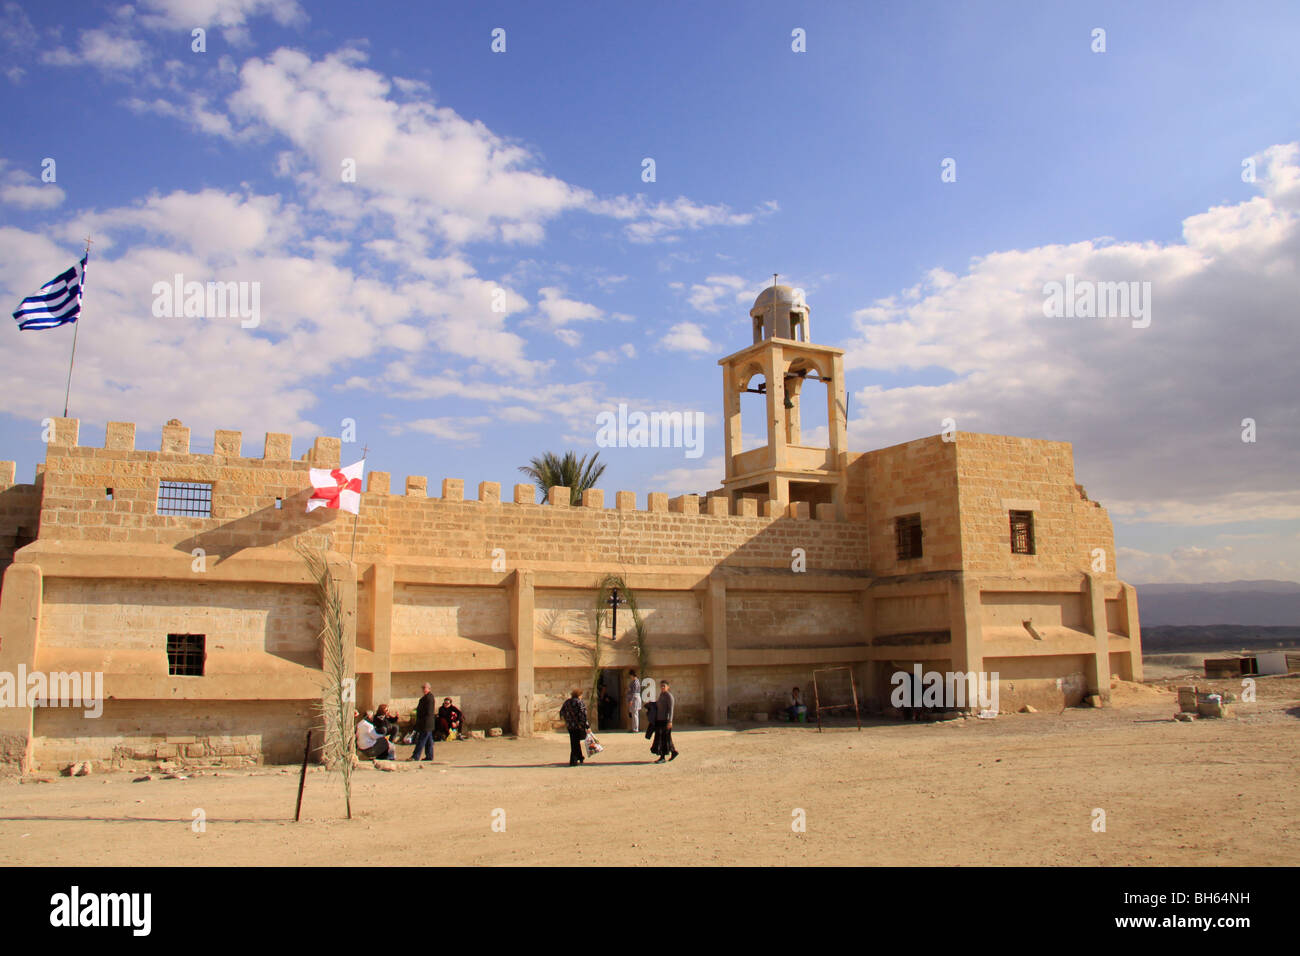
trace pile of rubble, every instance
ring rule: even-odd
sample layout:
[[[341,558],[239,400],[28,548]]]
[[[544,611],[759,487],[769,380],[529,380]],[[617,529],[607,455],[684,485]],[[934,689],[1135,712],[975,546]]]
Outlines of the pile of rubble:
[[[1179,711],[1174,718],[1181,721],[1189,721],[1201,718],[1230,718],[1235,716],[1231,704],[1236,699],[1232,694],[1200,691],[1196,685],[1178,687],[1178,695]]]

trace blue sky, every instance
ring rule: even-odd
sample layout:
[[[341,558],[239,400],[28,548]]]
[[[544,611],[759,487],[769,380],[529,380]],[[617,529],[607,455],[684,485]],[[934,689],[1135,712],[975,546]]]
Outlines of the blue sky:
[[[296,452],[351,417],[375,470],[512,485],[517,466],[544,449],[594,451],[595,415],[623,401],[641,410],[697,410],[709,416],[701,459],[674,449],[605,449],[605,488],[678,493],[716,488],[722,471],[718,358],[748,343],[747,306],[773,271],[808,294],[814,340],[847,349],[851,447],[860,451],[938,432],[949,415],[960,428],[1074,441],[1078,479],[1112,511],[1122,574],[1133,580],[1300,579],[1300,495],[1296,489],[1295,317],[1300,181],[1293,44],[1300,12],[1293,4],[606,4],[298,4],[290,0],[144,0],[140,3],[2,4],[0,283],[14,302],[67,265],[88,229],[95,235],[71,404],[85,440],[98,440],[106,420],[137,421],[146,448],[172,416],[192,426],[197,451],[218,427],[244,429],[246,451],[259,454],[263,431],[293,431]],[[0,359],[11,396],[0,419],[0,445],[26,477],[41,457],[40,419],[61,411],[69,329],[22,334],[11,326]],[[1044,319],[1042,284],[1065,277],[1152,282],[1152,325],[1138,330],[1123,318]],[[262,320],[254,330],[227,318],[153,318],[151,285],[180,271],[187,279],[260,282]],[[57,182],[40,181],[44,158],[56,159]],[[1245,417],[1257,420],[1257,441],[1240,441]],[[943,159],[956,160],[956,182],[940,181]],[[193,28],[206,29],[206,51],[191,50]],[[356,160],[356,183],[340,181],[345,159]],[[505,53],[490,50],[494,28],[505,29]],[[806,53],[791,50],[794,29],[806,31]],[[645,157],[655,160],[655,182],[641,180]],[[499,288],[508,311],[488,306]]]

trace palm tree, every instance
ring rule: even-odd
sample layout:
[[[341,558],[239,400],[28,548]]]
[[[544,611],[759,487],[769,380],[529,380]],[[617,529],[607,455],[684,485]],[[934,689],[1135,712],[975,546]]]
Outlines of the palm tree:
[[[597,461],[599,452],[579,458],[573,451],[568,451],[561,458],[550,451],[532,459],[529,466],[520,466],[519,470],[530,477],[536,483],[545,504],[550,487],[568,487],[570,491],[570,504],[575,507],[581,504],[582,492],[595,486],[607,466]]]

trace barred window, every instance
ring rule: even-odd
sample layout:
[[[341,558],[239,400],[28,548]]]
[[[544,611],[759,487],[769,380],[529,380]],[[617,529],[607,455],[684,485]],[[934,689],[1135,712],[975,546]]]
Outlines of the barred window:
[[[922,531],[920,514],[914,514],[895,518],[895,524],[897,555],[899,561],[922,558]]]
[[[210,518],[212,505],[212,483],[170,481],[160,481],[157,504],[157,514],[162,515]]]
[[[1016,554],[1035,554],[1033,511],[1009,511],[1010,519],[1010,529],[1011,551]]]
[[[204,671],[206,635],[201,634],[167,634],[168,676],[203,676]]]

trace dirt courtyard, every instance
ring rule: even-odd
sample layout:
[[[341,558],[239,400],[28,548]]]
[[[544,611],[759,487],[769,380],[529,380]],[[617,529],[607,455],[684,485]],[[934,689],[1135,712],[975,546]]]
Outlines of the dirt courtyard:
[[[366,762],[354,773],[353,821],[344,821],[341,785],[333,774],[309,772],[301,824],[292,823],[297,769],[235,770],[135,783],[138,772],[0,783],[0,863],[7,865],[645,865],[1299,865],[1300,676],[1259,680],[1259,702],[1238,705],[1238,719],[1174,722],[1175,695],[1156,686],[1120,685],[1113,707],[923,724],[880,721],[818,734],[815,727],[781,725],[675,731],[681,758],[655,766],[643,737],[620,732],[601,735],[606,752],[569,769],[565,735],[439,744],[435,762],[382,773]],[[1105,811],[1105,832],[1094,832],[1095,809]],[[194,832],[195,811],[202,811],[206,829]]]

